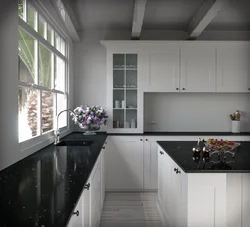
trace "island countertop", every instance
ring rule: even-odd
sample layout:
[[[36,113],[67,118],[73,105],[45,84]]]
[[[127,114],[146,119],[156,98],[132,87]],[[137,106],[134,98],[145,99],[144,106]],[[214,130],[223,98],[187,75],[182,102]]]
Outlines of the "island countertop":
[[[162,150],[166,152],[184,172],[189,173],[205,173],[203,172],[212,173],[245,173],[250,172],[250,141],[240,142],[240,146],[234,150],[235,158],[233,158],[231,154],[226,154],[225,161],[221,156],[220,160],[217,154],[213,154],[210,158],[203,156],[202,151],[198,156],[194,156],[192,149],[197,143],[197,141],[157,141],[158,145],[162,148]]]
[[[67,224],[75,207],[97,159],[107,136],[108,135],[82,136],[82,133],[73,133],[62,140],[82,139],[82,141],[90,140],[95,141],[89,147],[77,146],[58,146],[50,145],[0,172],[0,227],[24,226],[27,227],[31,226],[60,227],[65,227]]]

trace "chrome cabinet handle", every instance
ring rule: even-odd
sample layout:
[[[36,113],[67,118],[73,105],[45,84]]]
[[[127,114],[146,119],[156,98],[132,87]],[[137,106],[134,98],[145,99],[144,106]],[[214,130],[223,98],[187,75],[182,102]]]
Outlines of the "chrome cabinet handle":
[[[178,168],[174,168],[174,171],[177,173],[175,174],[180,174],[181,172]]]
[[[160,153],[162,156],[164,154],[161,150]]]

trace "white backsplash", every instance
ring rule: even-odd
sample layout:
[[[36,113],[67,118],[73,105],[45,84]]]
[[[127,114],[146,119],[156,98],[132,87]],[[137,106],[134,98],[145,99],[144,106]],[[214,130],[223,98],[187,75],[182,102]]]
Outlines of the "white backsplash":
[[[241,125],[241,132],[250,131],[250,94],[242,94],[228,93],[224,94],[216,93],[218,94],[202,93],[144,93],[144,131],[213,131],[217,132],[222,131],[231,132],[232,123],[229,114],[239,110],[242,112]],[[149,122],[154,122],[154,124],[150,124]]]

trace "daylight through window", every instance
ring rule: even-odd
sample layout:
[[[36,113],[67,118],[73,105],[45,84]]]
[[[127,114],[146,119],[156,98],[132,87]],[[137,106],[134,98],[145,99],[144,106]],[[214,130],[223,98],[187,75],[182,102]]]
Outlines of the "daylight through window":
[[[53,130],[56,114],[67,107],[66,78],[67,59],[66,56],[66,42],[46,19],[40,15],[38,11],[26,0],[19,0],[18,3],[19,22],[18,41],[19,68],[18,112],[19,114],[19,142],[21,142],[43,134]],[[67,126],[67,116],[66,113],[60,117],[60,122],[59,127],[63,127]]]

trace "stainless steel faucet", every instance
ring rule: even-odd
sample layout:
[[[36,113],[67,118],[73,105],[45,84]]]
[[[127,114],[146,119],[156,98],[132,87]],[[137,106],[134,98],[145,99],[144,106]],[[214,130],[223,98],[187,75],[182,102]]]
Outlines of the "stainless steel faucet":
[[[70,113],[75,117],[76,117],[75,113],[71,110],[69,109],[65,109],[67,110],[64,110],[58,113],[57,117],[57,121],[56,128],[54,131],[54,140],[55,138],[54,143],[55,145],[59,143],[60,141],[60,131],[58,125],[58,121],[60,114],[64,112],[68,112]]]

